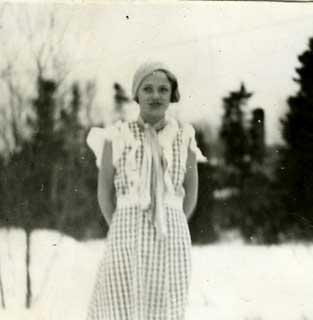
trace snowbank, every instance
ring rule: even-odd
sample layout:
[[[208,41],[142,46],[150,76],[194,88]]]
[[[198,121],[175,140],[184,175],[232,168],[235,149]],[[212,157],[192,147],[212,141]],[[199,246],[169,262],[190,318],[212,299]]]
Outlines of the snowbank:
[[[313,318],[313,274],[313,245],[292,244],[277,246],[260,246],[248,245],[238,242],[232,242],[193,248],[192,254],[193,271],[187,320],[201,319],[220,320],[251,319],[274,320],[280,319],[289,320],[300,320]],[[23,232],[19,230],[0,230],[0,267],[8,310],[0,310],[0,319],[53,320],[84,320],[98,265],[104,253],[105,241],[91,241],[82,243],[55,232],[41,231],[33,233],[31,240],[32,245],[31,256],[31,270],[33,297],[33,306],[30,312],[23,309],[25,298],[25,240]]]

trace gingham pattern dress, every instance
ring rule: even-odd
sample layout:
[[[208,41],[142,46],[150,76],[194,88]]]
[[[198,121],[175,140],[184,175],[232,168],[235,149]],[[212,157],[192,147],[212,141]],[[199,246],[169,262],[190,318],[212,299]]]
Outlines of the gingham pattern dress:
[[[184,188],[183,183],[185,173],[188,148],[195,150],[194,129],[189,125],[180,125],[174,120],[170,120],[166,126],[158,134],[158,139],[163,151],[163,156],[167,164],[164,174],[166,193],[164,202],[166,212],[167,236],[163,240],[157,237],[155,228],[145,213],[140,209],[138,192],[139,174],[143,157],[143,146],[144,132],[136,121],[119,123],[107,129],[107,138],[112,141],[113,153],[113,164],[115,168],[114,180],[117,204],[107,236],[105,252],[99,267],[93,292],[88,310],[87,320],[183,320],[185,316],[191,272],[191,241],[186,217],[183,211]]]

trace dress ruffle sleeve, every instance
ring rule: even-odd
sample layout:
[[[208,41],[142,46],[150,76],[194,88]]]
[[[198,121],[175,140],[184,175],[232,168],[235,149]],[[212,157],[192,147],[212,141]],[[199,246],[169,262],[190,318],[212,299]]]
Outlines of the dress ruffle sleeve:
[[[183,136],[184,142],[185,149],[184,147],[183,160],[185,164],[187,160],[188,150],[188,149],[196,155],[197,162],[206,162],[207,160],[205,156],[202,153],[197,144],[195,137],[195,130],[193,126],[189,124],[185,124],[184,127],[184,132]]]
[[[100,167],[102,154],[104,143],[107,139],[107,134],[106,129],[97,127],[92,127],[94,128],[91,128],[87,136],[86,142],[89,147],[93,152],[95,156],[96,160],[96,164],[98,168]]]
[[[124,144],[121,135],[121,125],[118,121],[118,123],[109,126],[105,128],[96,127],[92,127],[89,132],[86,139],[87,144],[94,154],[96,159],[96,164],[98,168],[100,168],[103,149],[105,141],[110,141],[115,146],[112,148],[113,152],[113,164],[114,166],[122,153]]]

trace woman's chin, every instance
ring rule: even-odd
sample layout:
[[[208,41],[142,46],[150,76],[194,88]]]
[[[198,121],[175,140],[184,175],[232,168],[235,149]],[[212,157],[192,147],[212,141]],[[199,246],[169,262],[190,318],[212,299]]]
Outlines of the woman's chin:
[[[153,109],[155,110],[149,110],[149,112],[145,113],[144,118],[149,119],[153,119],[155,120],[163,118],[165,115],[165,110],[163,109],[157,110]]]

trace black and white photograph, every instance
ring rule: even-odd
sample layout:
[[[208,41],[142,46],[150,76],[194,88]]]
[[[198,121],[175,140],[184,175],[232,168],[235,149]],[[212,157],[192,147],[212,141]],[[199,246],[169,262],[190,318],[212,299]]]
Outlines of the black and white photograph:
[[[0,320],[313,320],[313,1],[67,1],[0,1]]]

